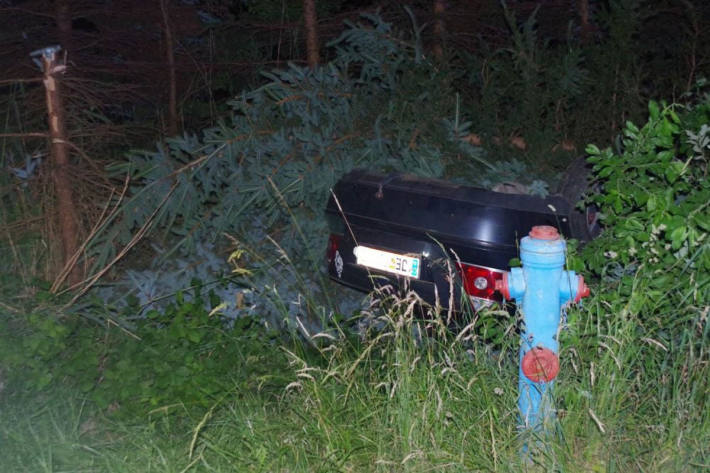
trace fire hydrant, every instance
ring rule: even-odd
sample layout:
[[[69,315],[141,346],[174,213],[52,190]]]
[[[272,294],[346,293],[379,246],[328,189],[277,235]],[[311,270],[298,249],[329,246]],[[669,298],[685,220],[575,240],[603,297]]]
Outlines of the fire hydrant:
[[[524,325],[521,329],[521,339],[519,379],[519,406],[523,427],[536,429],[541,427],[554,416],[551,394],[553,382],[559,371],[559,349],[558,336],[562,306],[570,302],[578,302],[590,293],[582,276],[577,275],[574,271],[564,270],[566,244],[553,226],[534,226],[527,237],[522,238],[520,245],[522,268],[513,268],[496,283],[496,288],[508,300],[515,299],[519,306],[522,298],[522,312]]]

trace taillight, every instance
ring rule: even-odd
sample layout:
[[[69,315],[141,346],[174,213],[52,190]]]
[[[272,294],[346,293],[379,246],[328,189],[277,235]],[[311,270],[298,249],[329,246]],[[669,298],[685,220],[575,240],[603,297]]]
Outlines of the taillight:
[[[461,263],[458,268],[461,275],[465,292],[469,295],[475,297],[498,301],[502,300],[501,295],[495,291],[495,281],[503,278],[503,272],[497,270]]]
[[[336,252],[340,247],[342,240],[342,235],[334,234],[330,234],[327,247],[326,253],[328,264],[332,263]]]

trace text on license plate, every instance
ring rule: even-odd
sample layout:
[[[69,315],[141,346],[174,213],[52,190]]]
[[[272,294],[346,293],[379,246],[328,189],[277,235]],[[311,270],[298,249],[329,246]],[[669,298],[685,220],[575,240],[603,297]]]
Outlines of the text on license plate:
[[[357,262],[357,264],[395,274],[402,275],[418,279],[420,270],[420,262],[419,258],[406,256],[362,246],[355,246],[354,251]]]

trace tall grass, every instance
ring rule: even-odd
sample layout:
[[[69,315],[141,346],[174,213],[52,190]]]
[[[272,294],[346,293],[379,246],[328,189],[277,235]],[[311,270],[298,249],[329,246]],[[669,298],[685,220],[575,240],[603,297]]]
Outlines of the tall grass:
[[[627,302],[601,293],[568,313],[570,323],[561,340],[562,371],[555,385],[556,420],[549,435],[519,431],[517,406],[517,338],[514,319],[501,312],[483,312],[470,319],[463,330],[448,332],[445,314],[419,310],[415,293],[398,297],[386,294],[364,315],[370,328],[357,335],[337,325],[304,341],[293,340],[274,350],[272,356],[283,360],[280,387],[262,388],[270,382],[260,373],[239,382],[208,410],[198,412],[179,405],[161,406],[143,418],[118,420],[93,408],[71,389],[40,395],[6,395],[0,408],[0,436],[3,446],[1,471],[313,471],[704,471],[710,460],[710,416],[707,404],[709,378],[707,309],[689,305],[667,315],[663,329],[676,335],[670,342],[659,340],[655,321],[644,318],[644,307],[631,308]],[[481,332],[483,321],[499,325],[507,335],[493,346]],[[521,456],[523,442],[536,445],[531,456]],[[240,372],[239,363],[250,363],[249,353],[235,363],[235,372]],[[643,281],[639,281],[636,295],[643,297]]]
[[[644,305],[647,281],[638,277],[635,290],[630,299],[615,298],[605,294],[592,300],[578,316],[563,340],[563,374],[557,390],[558,400],[563,402],[566,417],[561,423],[568,439],[588,438],[587,445],[581,450],[584,454],[605,460],[608,465],[642,471],[692,471],[707,468],[710,451],[710,415],[707,404],[709,375],[707,309],[690,304],[656,315],[652,307]],[[635,299],[643,301],[634,308],[631,302]]]

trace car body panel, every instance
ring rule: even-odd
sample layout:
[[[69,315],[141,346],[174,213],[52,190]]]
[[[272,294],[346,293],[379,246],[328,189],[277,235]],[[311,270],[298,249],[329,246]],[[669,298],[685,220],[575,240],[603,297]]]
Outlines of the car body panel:
[[[405,282],[427,302],[448,306],[449,288],[454,287],[454,300],[460,300],[460,284],[452,284],[449,277],[450,267],[458,262],[503,271],[508,269],[510,260],[518,256],[517,242],[535,225],[550,225],[558,228],[563,235],[571,237],[568,216],[571,204],[559,196],[543,197],[500,193],[433,179],[426,179],[404,174],[384,175],[357,169],[344,176],[333,189],[326,210],[332,235],[336,235],[338,247],[329,258],[328,269],[330,277],[336,281],[363,291],[369,291],[379,284],[402,286]],[[421,261],[420,277],[416,279],[393,275],[358,265],[353,250],[357,244],[402,255],[418,257]]]

